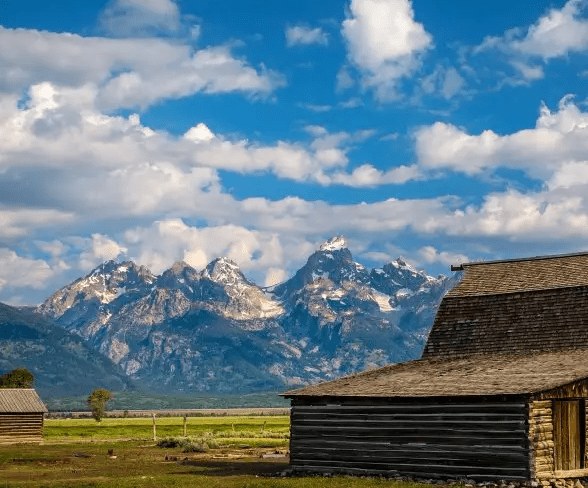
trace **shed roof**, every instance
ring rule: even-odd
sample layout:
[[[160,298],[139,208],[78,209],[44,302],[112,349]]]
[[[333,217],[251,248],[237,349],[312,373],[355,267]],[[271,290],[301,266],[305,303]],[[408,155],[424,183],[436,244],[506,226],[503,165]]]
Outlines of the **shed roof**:
[[[0,389],[0,413],[42,413],[49,412],[34,389],[21,389],[12,388],[8,389]]]
[[[516,355],[504,354],[475,355],[470,357],[441,359],[437,358],[424,359],[391,365],[345,377],[339,379],[286,392],[282,395],[288,397],[307,396],[388,397],[400,397],[466,396],[475,395],[521,394],[536,393],[553,389],[577,381],[588,378],[588,349]]]

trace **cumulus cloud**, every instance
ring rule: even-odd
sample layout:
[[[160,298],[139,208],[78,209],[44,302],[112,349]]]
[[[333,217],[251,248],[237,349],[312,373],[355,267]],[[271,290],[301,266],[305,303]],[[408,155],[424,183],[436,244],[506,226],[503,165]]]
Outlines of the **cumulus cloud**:
[[[271,269],[278,270],[284,263],[284,250],[276,233],[248,229],[238,225],[225,225],[200,228],[189,226],[181,219],[169,219],[155,222],[151,226],[129,229],[124,236],[125,244],[129,247],[132,258],[158,274],[178,260],[182,260],[197,269],[201,269],[214,259],[221,256],[227,257],[238,263],[242,270],[260,277]]]
[[[563,238],[578,237],[588,237],[588,209],[583,195],[552,191],[522,193],[515,190],[509,190],[504,193],[496,193],[488,195],[479,209],[469,208],[464,212],[458,212],[451,218],[440,225],[446,233],[455,235],[496,236],[516,241],[557,241]]]
[[[48,281],[63,270],[62,266],[53,267],[43,260],[30,258],[21,256],[14,251],[0,248],[0,290],[7,286],[14,288],[22,288],[26,287],[36,289],[41,289],[45,287]]]
[[[403,184],[411,180],[415,180],[421,176],[420,170],[417,165],[406,166],[404,165],[386,171],[382,171],[369,164],[365,164],[355,168],[351,173],[335,173],[330,178],[330,182],[355,187],[373,187],[385,184]]]
[[[110,34],[121,37],[148,37],[164,33],[177,33],[180,29],[180,11],[177,4],[171,0],[113,0],[104,10],[100,19],[100,27]]]
[[[92,268],[105,261],[113,260],[126,253],[127,249],[105,235],[96,233],[87,239],[75,239],[78,245],[82,246],[84,250],[80,255],[78,267],[84,270]]]
[[[5,238],[15,238],[25,236],[32,233],[34,229],[51,227],[70,223],[75,220],[73,213],[50,209],[22,208],[14,209],[0,208],[0,237]]]
[[[464,263],[469,262],[468,257],[463,254],[458,254],[450,252],[437,250],[434,246],[424,246],[419,249],[418,253],[421,259],[425,263],[430,264],[439,262],[446,266],[457,265]]]
[[[132,172],[139,182],[141,175],[158,172],[167,175],[163,178],[161,191],[165,191],[165,180],[177,174],[175,181],[181,184],[182,174],[188,173],[191,185],[200,180],[199,188],[213,184],[217,179],[214,170],[223,169],[246,173],[265,171],[271,172],[282,178],[300,180],[321,180],[324,171],[345,166],[348,162],[346,154],[349,144],[357,140],[354,134],[315,134],[309,143],[279,141],[268,147],[248,140],[231,140],[213,132],[203,123],[197,124],[179,138],[162,131],[154,131],[142,125],[138,116],[108,116],[86,104],[91,88],[65,89],[46,83],[31,87],[27,105],[22,108],[14,97],[0,97],[0,107],[4,101],[5,116],[0,123],[0,168],[18,170],[28,166],[66,169],[70,171],[100,172],[100,179],[119,180]],[[69,117],[69,113],[76,113],[77,117]]]
[[[319,27],[314,28],[303,25],[295,25],[287,28],[285,32],[286,44],[289,47],[300,45],[320,45],[327,46],[329,41],[327,33],[323,29]]]
[[[487,36],[480,45],[473,48],[472,53],[476,55],[500,52],[507,56],[507,62],[514,70],[514,74],[504,74],[503,78],[499,83],[498,87],[505,85],[526,85],[544,77],[544,70],[541,63],[546,63],[552,59],[565,57],[572,53],[579,53],[588,51],[588,20],[584,17],[588,6],[587,0],[569,0],[560,8],[553,8],[549,10],[534,23],[527,28],[519,27],[507,31],[501,36]]]
[[[580,17],[586,9],[587,4],[585,0],[570,0],[560,9],[552,9],[529,28],[524,37],[518,38],[514,32],[506,37],[504,41],[509,48],[526,55],[541,57],[546,60],[567,55],[571,52],[582,52],[588,50],[588,20]]]
[[[548,180],[564,165],[574,161],[588,161],[588,113],[582,112],[570,97],[564,97],[560,102],[557,112],[552,112],[545,105],[541,105],[540,114],[534,128],[520,130],[512,134],[500,135],[488,129],[477,135],[472,135],[454,125],[441,122],[419,129],[415,134],[415,147],[419,164],[425,169],[446,169],[471,174],[502,167],[521,169],[533,177]]]
[[[411,0],[352,0],[349,9],[348,18],[342,23],[342,34],[347,44],[349,61],[362,72],[362,82],[366,86],[375,88],[377,96],[383,100],[394,98],[397,94],[397,84],[399,79],[409,76],[419,67],[419,56],[432,47],[432,38],[422,25],[415,20]]]
[[[58,86],[77,88],[86,85],[97,107],[107,110],[118,108],[138,106],[144,108],[162,99],[183,97],[197,93],[217,93],[240,92],[257,96],[267,95],[285,83],[283,77],[277,73],[262,67],[258,70],[248,64],[246,60],[235,57],[228,46],[213,46],[197,50],[185,44],[168,42],[164,39],[151,38],[139,39],[113,39],[54,33],[25,29],[7,29],[0,26],[0,44],[3,48],[0,52],[0,90],[19,94],[33,85],[48,82]]]

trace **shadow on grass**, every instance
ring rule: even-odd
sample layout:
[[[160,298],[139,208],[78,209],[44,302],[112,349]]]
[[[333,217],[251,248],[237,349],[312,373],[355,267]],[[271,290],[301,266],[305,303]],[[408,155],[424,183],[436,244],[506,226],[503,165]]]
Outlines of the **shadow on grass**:
[[[186,460],[178,463],[183,466],[189,466],[197,469],[197,471],[184,472],[184,474],[205,474],[209,476],[229,476],[252,475],[271,476],[279,473],[285,470],[290,464],[286,461],[281,462],[271,461],[253,461],[249,462],[237,461],[201,460]]]

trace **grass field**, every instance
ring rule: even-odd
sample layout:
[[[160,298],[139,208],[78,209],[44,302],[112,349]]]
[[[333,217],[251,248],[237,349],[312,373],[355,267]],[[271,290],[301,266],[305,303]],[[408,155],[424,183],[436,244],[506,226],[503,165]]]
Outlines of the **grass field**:
[[[235,443],[243,439],[249,439],[258,443],[269,443],[273,445],[288,445],[289,421],[288,416],[272,417],[253,416],[249,417],[225,417],[187,417],[187,435],[215,439],[223,439],[224,443]],[[45,438],[47,442],[63,440],[84,440],[133,439],[138,440],[153,439],[153,420],[148,418],[133,418],[111,419],[106,418],[99,423],[92,419],[73,419],[45,420]],[[183,436],[183,417],[162,417],[156,419],[156,432],[158,438],[174,436]]]
[[[0,446],[0,488],[15,487],[46,488],[69,487],[121,488],[142,487],[158,487],[173,488],[192,487],[217,488],[364,488],[372,487],[415,488],[428,485],[377,479],[363,479],[343,477],[329,477],[281,478],[273,476],[288,467],[288,417],[188,417],[188,435],[205,441],[211,448],[205,452],[187,453],[180,448],[163,449],[152,441],[152,419],[105,419],[99,425],[93,420],[47,420],[45,428],[45,441],[43,445],[27,444]],[[179,437],[183,432],[183,418],[161,418],[157,420],[157,437]]]

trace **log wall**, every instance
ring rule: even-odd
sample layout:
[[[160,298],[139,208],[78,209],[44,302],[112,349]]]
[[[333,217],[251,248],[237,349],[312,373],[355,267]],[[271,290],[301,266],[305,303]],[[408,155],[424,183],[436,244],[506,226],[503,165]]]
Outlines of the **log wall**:
[[[477,480],[524,480],[530,477],[528,426],[528,409],[524,397],[477,397],[472,399],[423,399],[403,402],[381,399],[315,399],[293,398],[291,414],[291,466],[294,471],[302,472],[400,475],[439,479],[464,477]]]
[[[584,407],[583,418],[588,426],[588,401],[585,400],[588,395],[588,382],[581,381],[534,395],[529,402],[529,442],[531,457],[531,466],[532,478],[539,480],[543,487],[560,487],[565,486],[570,487],[574,485],[576,479],[588,476],[588,436],[585,435],[586,429],[580,428],[580,434],[584,436],[583,469],[567,470],[559,470],[556,458],[557,447],[554,443],[563,441],[554,437],[553,401],[579,399]]]
[[[531,456],[531,466],[532,478],[540,479],[555,478],[555,448],[553,436],[553,413],[551,400],[544,400],[542,401],[533,401],[529,403],[529,441]],[[543,482],[544,486],[549,486],[549,482]]]
[[[24,413],[14,413],[10,414],[2,413],[0,416],[0,445],[4,444],[41,442],[43,441],[43,413],[28,414]]]

